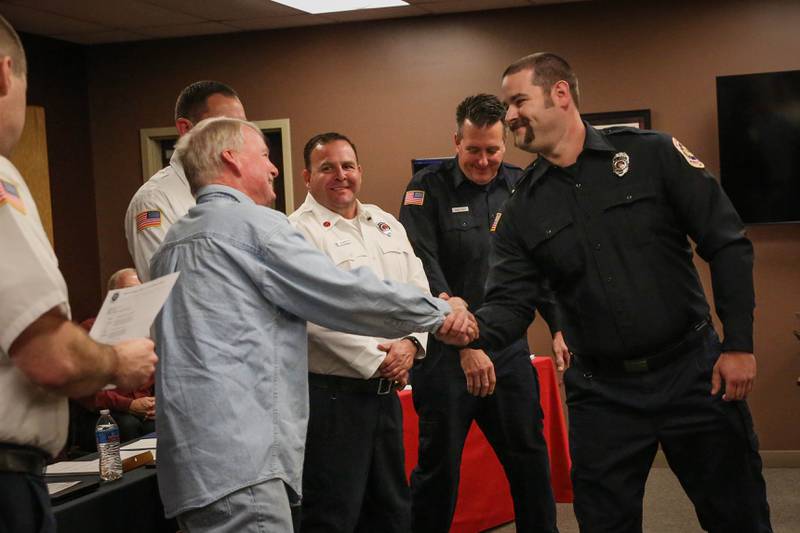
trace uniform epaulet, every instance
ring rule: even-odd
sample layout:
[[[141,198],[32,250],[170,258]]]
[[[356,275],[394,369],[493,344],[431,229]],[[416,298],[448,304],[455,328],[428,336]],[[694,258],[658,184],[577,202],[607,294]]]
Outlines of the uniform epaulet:
[[[605,135],[628,134],[635,134],[639,135],[643,134],[654,133],[650,130],[642,129],[634,127],[626,126],[611,126],[613,127],[604,128],[600,131]]]

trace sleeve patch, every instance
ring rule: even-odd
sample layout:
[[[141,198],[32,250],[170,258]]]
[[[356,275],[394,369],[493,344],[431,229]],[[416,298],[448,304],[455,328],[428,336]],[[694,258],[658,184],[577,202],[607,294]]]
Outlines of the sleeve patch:
[[[403,205],[423,205],[425,195],[425,191],[419,190],[410,190],[405,193]]]
[[[13,207],[23,214],[26,214],[26,209],[23,201],[16,186],[12,183],[3,179],[0,179],[0,206],[7,204]]]
[[[702,162],[691,152],[679,141],[673,137],[672,140],[675,147],[678,151],[686,160],[692,167],[701,169],[706,167],[703,162]]]
[[[156,227],[161,227],[161,212],[157,210],[152,210],[150,211],[143,211],[136,215],[136,226],[138,231],[142,231],[147,228]]]

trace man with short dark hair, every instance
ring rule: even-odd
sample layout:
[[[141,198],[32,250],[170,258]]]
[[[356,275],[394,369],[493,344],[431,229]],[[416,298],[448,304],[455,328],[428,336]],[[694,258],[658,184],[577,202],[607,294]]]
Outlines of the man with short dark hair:
[[[350,335],[309,323],[309,371],[310,411],[303,479],[302,533],[347,533],[370,531],[406,533],[410,527],[410,500],[405,472],[402,426],[402,411],[396,389],[405,384],[407,373],[416,359],[423,358],[427,333],[392,339]],[[402,226],[393,216],[374,205],[361,203],[358,199],[362,181],[362,171],[354,144],[343,134],[329,132],[313,136],[304,147],[304,179],[309,192],[304,203],[288,218],[310,243],[330,257],[340,269],[370,268],[379,278],[412,284],[429,295],[429,288],[422,264],[415,255]]]
[[[170,226],[183,216],[195,203],[180,160],[173,155],[169,165],[155,174],[139,188],[130,201],[125,218],[125,231],[129,250],[140,279],[144,282],[150,280],[149,263],[152,256],[163,240]],[[175,125],[180,138],[204,118],[221,116],[245,119],[245,112],[237,94],[231,87],[216,81],[205,80],[195,82],[183,89],[177,99],[175,109]]]
[[[694,505],[702,528],[711,532],[762,533],[772,531],[756,435],[745,399],[751,390],[757,369],[753,351],[753,247],[732,204],[703,163],[675,138],[664,133],[624,127],[598,130],[580,119],[577,78],[566,60],[552,53],[536,53],[514,62],[502,75],[502,95],[508,107],[506,121],[518,147],[539,155],[498,218],[484,303],[477,313],[481,335],[474,348],[502,347],[523,333],[532,319],[543,282],[548,282],[561,306],[560,325],[573,354],[564,377],[569,413],[574,509],[582,533],[639,533],[642,527],[642,502],[646,480],[659,445]],[[695,267],[690,239],[696,243],[697,254],[710,263],[716,309],[725,334],[721,343],[709,319],[710,309]]]
[[[420,420],[419,459],[411,477],[413,531],[420,533],[445,532],[449,530],[457,500],[461,456],[467,433],[474,419],[482,430],[504,468],[511,488],[517,532],[555,532],[555,507],[550,480],[548,451],[542,433],[542,412],[539,402],[538,382],[525,335],[522,331],[507,347],[499,345],[497,350],[457,349],[430,339],[426,358],[412,372],[413,401]],[[413,177],[406,190],[400,216],[416,252],[422,261],[433,293],[445,292],[463,297],[474,308],[483,302],[490,239],[500,208],[516,187],[522,170],[502,162],[505,151],[504,106],[496,97],[485,93],[465,98],[457,107],[455,140],[456,158],[421,170]],[[553,311],[547,317],[553,331],[558,330]]]
[[[217,118],[204,120],[180,140],[176,148],[198,202],[171,230],[150,263],[156,276],[182,272],[153,328],[162,358],[156,381],[159,485],[167,517],[177,516],[181,529],[189,533],[291,532],[290,503],[299,492],[308,413],[307,321],[350,333],[391,338],[402,337],[412,331],[437,332],[451,342],[467,342],[475,337],[474,323],[463,302],[452,297],[448,302],[431,297],[412,286],[377,279],[368,269],[340,270],[326,256],[308,244],[281,213],[269,208],[275,197],[272,183],[278,172],[269,160],[269,150],[257,125],[237,119]]]
[[[6,20],[0,15],[0,233],[2,237],[2,259],[0,263],[0,422],[0,531],[19,533],[54,533],[55,523],[43,474],[46,462],[59,453],[66,442],[68,419],[67,396],[90,395],[112,381],[122,390],[133,390],[150,379],[157,359],[150,339],[136,339],[111,346],[94,342],[81,328],[71,322],[66,283],[58,267],[58,261],[43,229],[36,205],[24,179],[8,158],[19,140],[25,123],[27,79],[25,53],[18,35]]]

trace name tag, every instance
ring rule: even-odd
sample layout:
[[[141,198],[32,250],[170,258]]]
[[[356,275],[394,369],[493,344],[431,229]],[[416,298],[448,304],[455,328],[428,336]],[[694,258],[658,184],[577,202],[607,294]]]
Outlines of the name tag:
[[[451,210],[452,213],[456,213],[469,212],[469,207],[467,206],[464,206],[460,207],[453,207]]]
[[[350,239],[346,239],[344,240],[336,241],[335,244],[335,246],[340,247],[347,245],[351,243],[351,241]]]

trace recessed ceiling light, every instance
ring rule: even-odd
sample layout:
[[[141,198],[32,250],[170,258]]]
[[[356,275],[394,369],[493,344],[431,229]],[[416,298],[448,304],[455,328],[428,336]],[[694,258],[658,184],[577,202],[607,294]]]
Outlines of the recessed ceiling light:
[[[407,6],[408,2],[400,0],[272,0],[275,2],[281,4],[312,14],[317,14],[357,10],[382,8],[400,6]]]

